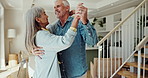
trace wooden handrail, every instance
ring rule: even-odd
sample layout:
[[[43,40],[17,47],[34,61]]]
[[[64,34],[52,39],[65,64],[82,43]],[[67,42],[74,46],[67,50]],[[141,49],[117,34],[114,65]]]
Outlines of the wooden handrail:
[[[146,1],[148,1],[148,0],[144,0],[131,12],[124,20],[123,20],[111,31],[102,39],[100,39],[102,40],[98,42],[97,45],[98,46],[102,44],[106,39],[112,35],[112,33],[113,33],[120,27],[121,27],[122,24],[135,13]]]

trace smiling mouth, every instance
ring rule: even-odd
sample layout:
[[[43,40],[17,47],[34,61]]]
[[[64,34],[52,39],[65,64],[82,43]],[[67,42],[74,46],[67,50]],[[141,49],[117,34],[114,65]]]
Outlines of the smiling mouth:
[[[61,12],[57,11],[55,13],[56,15],[60,13]]]

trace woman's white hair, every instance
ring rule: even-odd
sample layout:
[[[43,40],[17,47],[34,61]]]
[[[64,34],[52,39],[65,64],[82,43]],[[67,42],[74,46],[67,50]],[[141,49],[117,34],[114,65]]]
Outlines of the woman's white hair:
[[[25,45],[27,50],[30,51],[31,51],[32,48],[36,47],[35,40],[35,35],[36,33],[41,27],[35,19],[36,17],[40,17],[42,12],[44,12],[44,9],[40,7],[34,7],[32,8],[27,11],[25,19],[26,19],[26,30]]]

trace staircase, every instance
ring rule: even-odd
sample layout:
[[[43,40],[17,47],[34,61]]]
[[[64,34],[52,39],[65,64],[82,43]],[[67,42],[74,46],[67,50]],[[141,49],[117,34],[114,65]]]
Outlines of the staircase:
[[[97,43],[98,47],[98,74],[93,78],[148,78],[147,73],[148,75],[148,64],[146,63],[148,58],[148,34],[145,33],[147,33],[148,25],[148,0],[144,0],[126,17],[111,31],[101,40]],[[117,43],[118,41],[118,45]],[[119,46],[120,45],[122,46]]]
[[[129,71],[130,70],[121,70],[116,74],[129,78],[137,78],[137,74]],[[128,62],[124,65],[130,67],[131,66],[137,68],[138,68],[138,63],[136,62]],[[144,64],[146,65],[144,67],[142,63],[140,68],[144,70],[148,71],[148,64]],[[145,57],[144,54],[141,54],[141,57],[144,58],[148,58],[148,54],[145,54]],[[139,55],[136,53],[133,55],[136,57]],[[145,74],[144,78],[148,78],[148,74],[147,77]],[[143,78],[143,76],[140,76],[140,78]]]

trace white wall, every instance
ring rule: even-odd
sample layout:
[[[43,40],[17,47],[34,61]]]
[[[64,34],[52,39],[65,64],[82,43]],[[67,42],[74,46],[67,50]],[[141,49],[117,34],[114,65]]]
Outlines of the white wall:
[[[8,29],[12,28],[16,29],[16,38],[13,39],[12,44],[10,50],[11,53],[18,53],[20,50],[25,51],[26,51],[25,48],[24,44],[25,34],[25,27],[23,17],[23,11],[21,10],[5,9],[5,18],[4,16],[5,20],[5,37],[6,43],[5,41],[6,49],[5,47],[6,51],[6,59],[8,59],[9,43],[8,42],[7,33]]]
[[[6,39],[5,43],[6,47],[5,45],[6,49],[5,47],[6,53],[6,61],[8,61],[9,46],[8,45],[9,43],[8,42],[7,33],[8,29],[12,28],[16,29],[16,37],[17,38],[13,39],[11,47],[11,53],[19,53],[21,51],[27,52],[25,48],[25,33],[26,29],[25,28],[25,24],[23,14],[24,16],[23,11],[24,10],[9,9],[5,9],[5,18],[4,16],[5,20],[5,24],[4,22],[5,26],[5,41]],[[49,19],[50,23],[54,21],[55,19],[56,21],[56,19],[53,12],[47,12],[47,14],[49,17]]]

